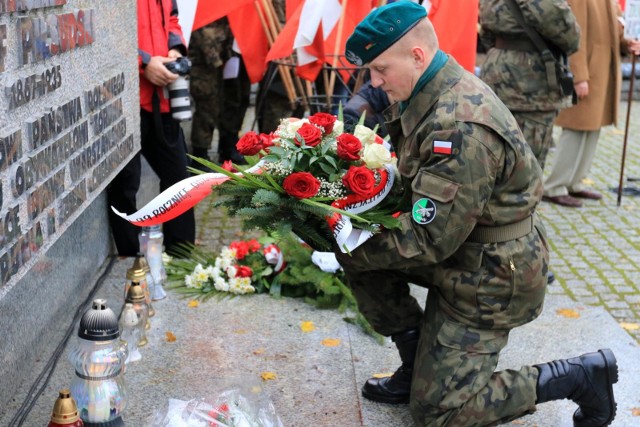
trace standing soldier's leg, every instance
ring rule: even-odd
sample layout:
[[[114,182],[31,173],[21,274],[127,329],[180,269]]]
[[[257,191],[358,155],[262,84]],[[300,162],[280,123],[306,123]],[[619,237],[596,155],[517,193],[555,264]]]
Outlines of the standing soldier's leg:
[[[553,141],[552,135],[553,131],[553,124],[558,112],[554,111],[534,112],[512,112],[523,134],[526,141],[532,150],[540,166],[544,170],[546,160],[548,153]]]
[[[219,132],[219,139],[218,150],[220,162],[231,160],[232,162],[242,164],[246,162],[241,154],[237,151],[236,146],[247,109],[249,105],[250,91],[251,84],[245,68],[244,63],[240,59],[240,66],[237,78],[223,80],[223,107],[220,112],[220,118],[218,126]]]
[[[194,67],[191,72],[190,85],[190,90],[195,106],[195,112],[193,116],[191,135],[192,154],[195,156],[208,159],[208,151],[211,145],[213,134],[220,112],[220,99],[221,91],[219,82],[222,76],[222,67],[212,69],[205,67]]]

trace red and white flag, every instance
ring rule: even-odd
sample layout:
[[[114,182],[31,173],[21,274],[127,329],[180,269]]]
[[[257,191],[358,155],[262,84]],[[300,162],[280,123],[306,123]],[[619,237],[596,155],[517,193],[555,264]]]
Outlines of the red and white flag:
[[[346,40],[356,26],[371,9],[371,0],[287,0],[287,22],[266,56],[267,61],[288,57],[295,51],[298,61],[297,74],[307,80],[315,80],[324,63],[332,63],[334,55],[344,55]]]
[[[446,141],[434,140],[433,143],[433,152],[437,154],[443,154],[450,155],[452,152],[452,142],[450,141]]]

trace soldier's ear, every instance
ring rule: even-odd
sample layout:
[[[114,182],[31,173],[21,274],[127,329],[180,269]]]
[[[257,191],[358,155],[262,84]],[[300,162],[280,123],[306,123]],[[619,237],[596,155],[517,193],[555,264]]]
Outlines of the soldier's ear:
[[[416,66],[416,68],[422,68],[422,67],[426,68],[429,64],[426,64],[426,55],[424,49],[418,46],[416,46],[411,49],[412,58]]]

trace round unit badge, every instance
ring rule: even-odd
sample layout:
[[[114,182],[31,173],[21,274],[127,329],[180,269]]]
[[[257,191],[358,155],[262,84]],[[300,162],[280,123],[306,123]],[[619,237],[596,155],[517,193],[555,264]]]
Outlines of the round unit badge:
[[[431,199],[427,198],[422,198],[415,202],[412,209],[412,216],[414,221],[419,224],[424,225],[432,222],[436,215],[436,205]]]

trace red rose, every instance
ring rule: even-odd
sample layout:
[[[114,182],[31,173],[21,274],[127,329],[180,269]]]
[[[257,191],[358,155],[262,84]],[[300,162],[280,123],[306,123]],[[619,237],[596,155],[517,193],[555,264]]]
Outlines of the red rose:
[[[375,177],[373,171],[364,166],[351,166],[347,172],[342,178],[342,182],[345,187],[357,195],[366,196],[370,195],[375,185]]]
[[[236,147],[239,152],[243,155],[247,156],[251,156],[256,154],[260,152],[263,147],[260,136],[254,131],[249,131],[237,142]]]
[[[309,121],[313,124],[322,127],[324,130],[323,134],[330,134],[333,130],[334,125],[336,120],[336,116],[327,113],[319,112],[309,117]]]
[[[271,133],[267,134],[261,133],[260,136],[261,144],[263,149],[268,152],[268,148],[274,145],[273,140],[276,137]]]
[[[302,137],[304,141],[307,146],[314,147],[318,145],[321,141],[322,133],[319,128],[309,123],[304,123],[298,130],[298,134]],[[295,140],[296,145],[300,146],[301,144],[297,137]]]
[[[337,153],[339,158],[346,160],[354,161],[360,159],[360,152],[362,148],[362,143],[358,138],[351,134],[341,134],[337,139]]]
[[[229,245],[230,249],[235,249],[236,251],[236,259],[242,259],[248,254],[249,250],[249,246],[247,242],[241,241],[234,241]]]
[[[244,278],[248,277],[248,278],[252,277],[253,273],[252,269],[250,267],[246,266],[236,266],[236,277],[244,277]]]
[[[300,199],[309,198],[315,196],[318,192],[320,187],[320,183],[311,173],[305,172],[295,172],[285,178],[283,182],[283,187],[287,194],[293,197]]]

